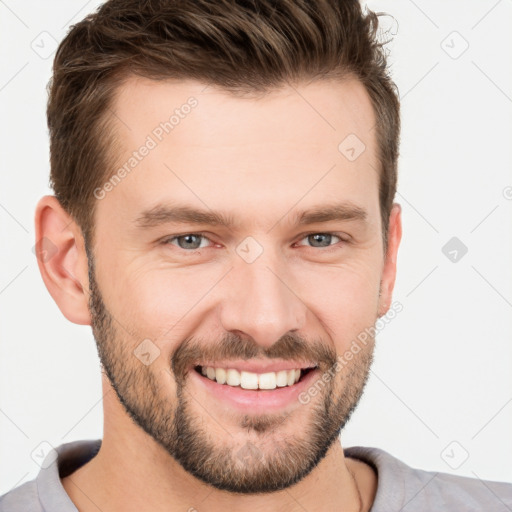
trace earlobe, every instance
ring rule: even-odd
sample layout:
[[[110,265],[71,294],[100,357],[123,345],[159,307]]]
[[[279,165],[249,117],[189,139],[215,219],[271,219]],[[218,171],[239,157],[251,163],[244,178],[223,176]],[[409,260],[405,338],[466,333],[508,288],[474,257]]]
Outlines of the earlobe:
[[[87,258],[82,234],[80,228],[68,213],[64,210],[55,196],[48,195],[41,198],[38,203],[35,212],[35,226],[36,240],[35,251],[42,278],[50,294],[65,317],[73,323],[84,325],[90,325],[90,315],[88,307],[89,291]]]
[[[401,211],[401,205],[394,202],[390,215],[388,230],[388,247],[384,262],[379,300],[378,316],[380,317],[385,315],[391,306],[392,296],[396,278],[397,254],[402,234]]]

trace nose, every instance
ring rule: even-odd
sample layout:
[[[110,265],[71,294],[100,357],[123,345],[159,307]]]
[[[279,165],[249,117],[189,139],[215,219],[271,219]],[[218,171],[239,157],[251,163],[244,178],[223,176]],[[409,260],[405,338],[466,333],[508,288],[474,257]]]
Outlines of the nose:
[[[254,341],[263,347],[268,348],[290,331],[298,330],[303,328],[306,320],[307,308],[294,287],[294,278],[284,262],[278,262],[274,257],[266,256],[265,253],[251,264],[244,261],[236,261],[233,268],[228,275],[229,279],[224,283],[225,289],[225,297],[220,306],[220,320],[223,328],[227,331],[241,333],[251,337]]]

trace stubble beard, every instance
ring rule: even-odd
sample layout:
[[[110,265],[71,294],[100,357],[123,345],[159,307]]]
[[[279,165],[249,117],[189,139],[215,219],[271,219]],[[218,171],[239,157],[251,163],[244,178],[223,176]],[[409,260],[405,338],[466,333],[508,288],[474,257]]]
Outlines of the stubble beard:
[[[151,365],[145,366],[134,356],[132,344],[129,339],[123,339],[114,319],[105,306],[94,275],[94,260],[89,256],[89,282],[91,295],[89,302],[93,331],[101,364],[120,402],[132,420],[152,438],[189,473],[203,482],[217,489],[239,494],[271,493],[292,486],[310,473],[324,457],[357,406],[366,384],[373,359],[374,339],[370,340],[351,362],[322,387],[317,399],[297,408],[290,414],[250,414],[233,416],[238,426],[234,429],[232,421],[225,426],[221,425],[208,414],[208,404],[197,405],[197,399],[189,392],[187,375],[177,362],[186,360],[195,350],[188,351],[187,339],[177,348],[169,362],[169,372],[176,383],[176,394],[172,398],[162,384],[166,379],[158,379]],[[336,353],[324,346],[321,351],[324,371],[333,368],[336,361]],[[237,441],[233,442],[229,432],[237,429]],[[295,421],[297,426],[290,435],[290,424]],[[223,439],[214,436],[211,432],[219,432]],[[281,432],[285,427],[288,434],[284,437]],[[221,345],[228,349],[234,345]],[[173,367],[178,373],[170,372]]]

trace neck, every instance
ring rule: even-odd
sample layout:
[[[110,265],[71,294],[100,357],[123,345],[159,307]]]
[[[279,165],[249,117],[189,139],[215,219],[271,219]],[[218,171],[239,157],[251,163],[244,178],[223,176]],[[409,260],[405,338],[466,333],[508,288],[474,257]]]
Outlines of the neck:
[[[284,512],[337,510],[352,511],[369,511],[376,492],[377,478],[373,470],[363,462],[345,457],[341,444],[336,440],[316,468],[298,483],[286,489],[268,494],[247,495],[230,493],[212,488],[185,471],[161,446],[131,421],[127,419],[124,411],[118,409],[115,414],[104,415],[111,420],[105,423],[102,444],[98,453],[93,459],[70,475],[62,479],[63,486],[73,502],[81,512],[95,512],[99,509],[110,512],[131,512],[149,510],[154,512],[197,511],[221,512],[225,510],[278,511]],[[104,401],[113,399],[110,392]]]

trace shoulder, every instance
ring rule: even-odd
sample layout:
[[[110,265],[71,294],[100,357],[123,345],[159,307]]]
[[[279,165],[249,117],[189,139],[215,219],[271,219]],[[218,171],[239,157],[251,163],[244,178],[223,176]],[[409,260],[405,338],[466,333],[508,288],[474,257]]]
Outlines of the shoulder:
[[[464,477],[441,472],[427,471],[411,467],[385,451],[377,448],[365,447],[357,447],[345,448],[345,456],[361,460],[374,468],[378,476],[378,484],[377,491],[371,512],[388,512],[392,510],[400,510],[404,512],[427,510],[456,511],[462,510],[469,512],[486,510],[509,512],[512,508],[512,484],[503,482],[493,482],[476,478]]]
[[[49,452],[41,465],[41,468],[36,478],[21,485],[0,496],[0,512],[53,512],[57,510],[64,512],[78,512],[63,486],[61,479],[86,463],[97,454],[101,445],[101,439],[95,440],[81,440],[62,444]]]
[[[41,512],[43,511],[38,496],[36,481],[35,479],[18,486],[0,497],[0,512],[16,512],[20,511]]]

